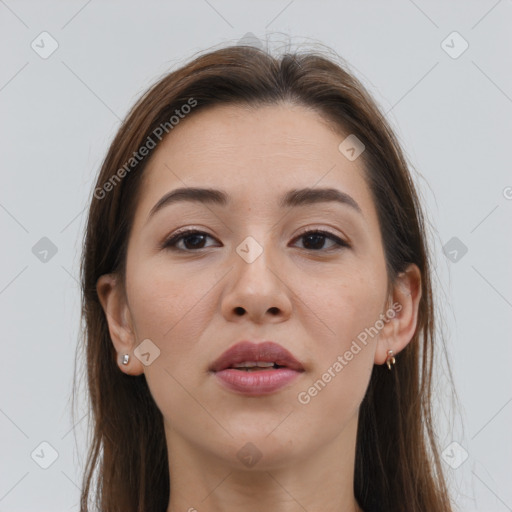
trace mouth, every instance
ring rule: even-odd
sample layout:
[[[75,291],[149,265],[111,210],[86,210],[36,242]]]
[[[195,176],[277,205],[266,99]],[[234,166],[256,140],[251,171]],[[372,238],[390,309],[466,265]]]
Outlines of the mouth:
[[[244,341],[236,344],[226,351],[211,365],[209,369],[225,387],[232,391],[251,396],[257,396],[273,393],[281,389],[298,377],[304,370],[303,365],[285,348],[273,342],[269,341],[257,344],[248,341]]]
[[[278,369],[283,367],[300,372],[304,371],[303,365],[286,349],[280,345],[271,341],[267,341],[260,343],[255,343],[248,341],[242,341],[234,345],[224,352],[209,368],[210,371],[215,372],[221,371],[229,368],[240,369],[243,371],[259,371],[272,369]]]
[[[286,366],[279,365],[274,362],[245,362],[229,367],[232,369],[249,372],[256,371],[267,371],[273,369],[286,368]]]

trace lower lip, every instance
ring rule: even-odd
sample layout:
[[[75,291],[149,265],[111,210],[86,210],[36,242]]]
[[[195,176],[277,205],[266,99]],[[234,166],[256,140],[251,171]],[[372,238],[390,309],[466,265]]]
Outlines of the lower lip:
[[[300,372],[287,368],[282,368],[270,370],[264,370],[248,371],[229,368],[221,371],[215,372],[215,375],[230,389],[247,395],[254,396],[269,394],[277,391],[291,382],[300,375]]]

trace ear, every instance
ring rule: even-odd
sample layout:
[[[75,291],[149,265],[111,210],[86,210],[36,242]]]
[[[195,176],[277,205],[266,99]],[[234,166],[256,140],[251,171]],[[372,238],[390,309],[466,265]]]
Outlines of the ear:
[[[385,364],[388,354],[388,350],[392,350],[394,355],[398,354],[411,340],[415,333],[418,319],[418,310],[422,292],[421,285],[421,273],[417,265],[411,263],[405,271],[399,274],[393,284],[387,303],[387,309],[384,313],[388,320],[379,334],[375,356],[375,364]]]
[[[118,275],[114,274],[104,274],[98,280],[96,286],[97,293],[108,323],[111,340],[117,353],[117,360],[119,368],[125,373],[129,375],[138,375],[142,374],[144,370],[143,365],[140,360],[135,357],[133,352],[136,347],[136,337],[133,330],[131,316],[125,294],[124,288]],[[121,360],[124,354],[130,354],[130,359],[127,365],[122,364]]]

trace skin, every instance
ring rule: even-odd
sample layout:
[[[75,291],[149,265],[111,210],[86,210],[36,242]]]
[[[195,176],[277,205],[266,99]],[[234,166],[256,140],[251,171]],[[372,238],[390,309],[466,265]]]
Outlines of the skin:
[[[181,121],[156,150],[147,168],[129,240],[125,281],[113,273],[100,277],[97,287],[121,370],[130,375],[144,374],[155,401],[163,415],[169,456],[171,496],[167,512],[200,511],[361,511],[353,492],[355,447],[359,407],[367,389],[373,365],[385,363],[388,349],[398,354],[414,336],[421,290],[420,272],[414,264],[398,277],[389,294],[384,254],[376,210],[363,175],[361,158],[350,162],[337,148],[345,136],[335,132],[318,113],[300,106],[283,104],[250,109],[226,105],[198,112]],[[250,397],[228,391],[207,368],[226,349],[241,340],[272,340],[284,346],[302,363],[306,371],[286,387],[268,396]],[[306,405],[296,398],[327,372],[364,329],[374,325],[395,301],[402,307],[364,346]],[[277,202],[287,190],[304,187],[333,187],[350,195],[360,206],[362,214],[344,204],[326,203],[282,209]],[[149,218],[150,210],[166,192],[188,185],[224,189],[232,199],[231,207],[180,202],[167,206]],[[178,241],[179,253],[158,245],[182,226],[208,233],[207,238]],[[328,238],[315,242],[300,236],[302,228],[326,230],[350,243],[350,248],[338,247]],[[235,251],[248,235],[261,245],[263,253],[250,264]],[[147,338],[160,350],[160,355],[146,367],[133,352]],[[236,453],[250,441],[262,456],[251,468],[241,462]],[[131,354],[129,365],[121,365],[121,355]]]

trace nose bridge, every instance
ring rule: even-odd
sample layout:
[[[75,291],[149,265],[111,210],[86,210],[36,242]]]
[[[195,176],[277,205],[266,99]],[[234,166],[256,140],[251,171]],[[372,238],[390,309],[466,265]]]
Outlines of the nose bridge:
[[[274,266],[272,262],[274,252],[271,248],[271,234],[267,232],[261,231],[261,234],[253,236],[249,235],[236,247],[235,251],[240,261],[236,261],[237,275],[237,280],[243,279],[252,281],[255,280],[261,290],[268,283],[268,279],[272,280],[274,276],[270,269]]]
[[[286,316],[290,313],[290,301],[282,278],[277,275],[276,269],[279,265],[279,251],[271,247],[272,234],[268,231],[262,230],[254,236],[250,235],[243,239],[235,248],[235,256],[233,272],[229,289],[223,299],[222,310],[227,317],[240,316],[240,312],[244,311],[254,320],[263,318],[270,311],[272,318],[277,315]]]

